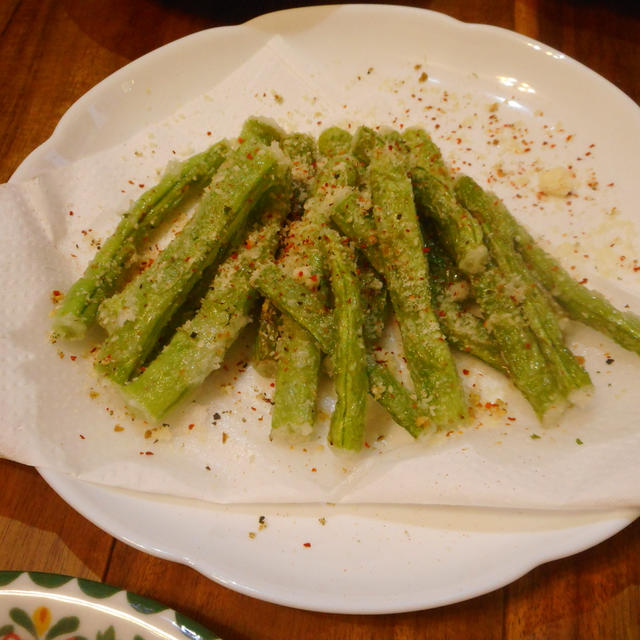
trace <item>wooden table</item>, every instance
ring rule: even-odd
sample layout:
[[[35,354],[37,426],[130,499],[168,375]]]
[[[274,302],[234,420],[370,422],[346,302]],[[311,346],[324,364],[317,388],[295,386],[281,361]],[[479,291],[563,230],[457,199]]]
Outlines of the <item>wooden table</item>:
[[[640,520],[589,551],[539,567],[507,587],[463,603],[415,613],[378,616],[329,615],[299,611],[257,601],[217,585],[188,568],[149,556],[113,539],[72,510],[47,486],[34,469],[0,460],[0,568],[57,572],[100,580],[154,598],[190,616],[229,639],[262,638],[427,638],[545,638],[640,638]],[[237,23],[285,4],[226,3],[234,7],[222,9],[204,0],[1,0],[0,11],[0,181],[5,182],[27,154],[49,137],[56,123],[71,104],[104,77],[143,54],[174,39],[208,27]],[[538,39],[565,52],[603,75],[640,103],[640,11],[635,2],[525,0],[436,0],[410,4],[445,12],[464,21],[496,24]]]

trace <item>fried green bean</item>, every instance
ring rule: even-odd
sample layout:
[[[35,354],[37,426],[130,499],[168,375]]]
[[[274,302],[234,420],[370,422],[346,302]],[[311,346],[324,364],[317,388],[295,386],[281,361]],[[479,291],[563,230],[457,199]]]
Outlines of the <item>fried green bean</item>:
[[[439,151],[426,133],[420,129],[412,129],[405,133],[403,138],[408,148],[407,159],[417,208],[422,215],[432,218],[438,230],[438,237],[461,270],[468,274],[479,273],[488,259],[487,248],[484,243],[483,233],[479,223],[462,207],[456,206],[454,201],[446,196],[453,181],[447,171]]]
[[[572,319],[578,321],[603,333],[628,350],[640,354],[640,318],[631,312],[619,310],[600,293],[589,288],[578,282],[561,266],[559,262],[540,246],[525,227],[513,217],[507,207],[494,195],[489,204],[494,213],[494,218],[514,240],[515,246],[525,261],[525,265]]]
[[[147,191],[123,214],[115,231],[102,245],[81,276],[67,292],[61,305],[57,308],[53,318],[53,332],[66,339],[78,339],[83,337],[88,329],[95,321],[99,306],[103,300],[113,294],[121,283],[126,270],[140,245],[148,235],[174,212],[186,198],[206,185],[225,158],[229,151],[229,146],[226,141],[220,141],[205,151],[177,165],[170,165],[159,183]]]
[[[199,386],[211,372],[220,367],[227,352],[243,328],[249,323],[257,301],[257,294],[249,282],[257,264],[272,257],[278,242],[281,223],[289,212],[291,187],[289,180],[283,178],[282,185],[272,188],[265,200],[259,222],[221,266],[195,316],[178,329],[171,340],[141,374],[122,387],[129,404],[155,420],[159,420],[181,400]]]
[[[338,233],[331,230],[325,230],[323,245],[329,270],[334,303],[333,313],[336,333],[335,347],[332,353],[333,378],[336,391],[337,399],[331,418],[329,434],[329,442],[336,447],[354,450],[361,449],[364,439],[366,401],[368,386],[367,361],[363,333],[364,317],[359,285],[356,273],[356,259],[352,248],[344,244]]]
[[[123,291],[102,303],[100,320],[111,327],[112,331],[99,350],[95,366],[98,371],[117,383],[124,383],[132,376],[151,350],[163,328],[183,302],[206,268],[213,263],[244,226],[259,200],[281,177],[284,156],[249,139],[241,145],[220,168],[192,217],[182,230],[160,254],[154,263],[130,282]]]
[[[396,155],[390,152],[373,158],[369,167],[369,179],[379,244],[385,267],[384,274],[391,301],[401,332],[404,356],[413,382],[419,410],[424,423],[439,428],[447,428],[465,421],[468,416],[465,396],[450,349],[442,333],[431,303],[427,258],[423,250],[424,244],[414,204],[412,185]]]
[[[259,374],[265,377],[274,377],[276,372],[276,356],[278,337],[279,314],[276,308],[272,305],[268,299],[264,299],[260,307],[257,332],[252,355],[252,364]]]
[[[274,264],[267,264],[255,274],[252,281],[254,286],[283,313],[287,313],[314,336],[324,353],[331,355],[335,349],[336,339],[336,331],[333,313],[318,295],[286,274]],[[384,363],[377,362],[373,354],[370,350],[367,355],[367,371],[369,382],[369,392],[389,413],[396,423],[407,430],[414,437],[418,437],[423,431],[423,425],[419,418],[415,400],[408,391],[395,377]]]
[[[578,398],[579,394],[573,392],[589,392],[592,386],[589,375],[567,347],[554,310],[549,303],[549,298],[526,267],[522,258],[515,249],[513,238],[494,204],[496,197],[486,192],[467,175],[457,179],[454,189],[456,196],[461,203],[480,222],[491,256],[508,281],[507,285],[512,295],[520,302],[523,314],[532,330],[556,380],[558,387],[567,398]]]
[[[423,234],[430,273],[429,283],[437,319],[448,343],[459,351],[471,354],[504,373],[505,366],[498,346],[486,330],[481,319],[470,312],[460,303],[464,301],[458,296],[452,295],[452,291],[460,291],[467,279],[440,248],[432,234]],[[333,207],[331,211],[331,220],[342,233],[353,240],[375,270],[380,274],[384,274],[384,261],[379,247],[375,222],[369,211],[370,199],[366,194],[354,192]],[[454,282],[462,283],[455,287],[451,286]]]
[[[280,320],[276,350],[276,365],[274,403],[271,422],[271,438],[284,436],[288,439],[309,436],[316,421],[316,405],[322,353],[316,341],[305,329],[284,313]],[[298,176],[299,195],[305,194],[305,200],[299,202],[300,219],[292,221],[288,228],[280,261],[282,267],[289,273],[325,299],[327,294],[324,260],[318,239],[322,223],[323,210],[319,205],[320,199],[308,197],[318,194],[317,167],[318,154],[315,141],[309,136],[285,137],[285,147],[294,165],[298,164],[302,169]]]
[[[567,404],[536,338],[521,311],[520,306],[512,295],[513,278],[505,275],[491,257],[480,272],[468,274],[473,296],[482,310],[485,321],[485,326],[498,345],[515,386],[522,392],[541,420],[549,410],[551,415],[562,410]],[[455,213],[456,217],[474,219],[471,214],[458,203],[453,193],[444,182],[434,178],[428,182],[434,196],[430,200],[431,213],[436,211],[438,216],[443,217],[452,211],[461,210]],[[451,226],[448,230],[455,235],[457,227]],[[457,255],[452,251],[452,259]]]

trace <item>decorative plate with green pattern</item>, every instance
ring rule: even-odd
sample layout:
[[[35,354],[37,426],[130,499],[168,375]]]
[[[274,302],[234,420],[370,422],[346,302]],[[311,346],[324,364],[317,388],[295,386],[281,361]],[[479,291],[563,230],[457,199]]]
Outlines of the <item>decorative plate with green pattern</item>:
[[[152,640],[156,638],[167,640],[215,640],[221,637],[186,617],[153,600],[102,583],[49,573],[9,571],[0,571],[0,640]]]

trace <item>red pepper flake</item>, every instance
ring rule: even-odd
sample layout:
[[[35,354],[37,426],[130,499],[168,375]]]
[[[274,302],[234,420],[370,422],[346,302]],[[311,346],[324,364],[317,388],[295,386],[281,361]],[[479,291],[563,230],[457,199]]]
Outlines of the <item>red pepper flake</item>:
[[[303,546],[307,548],[310,548],[311,547],[311,543],[310,542],[307,542],[303,543]]]
[[[253,156],[250,152],[246,154],[247,159],[252,160],[253,158]]]
[[[117,423],[114,427],[114,431],[116,432],[120,432],[124,431],[124,427],[118,424]]]
[[[151,451],[145,451],[145,455],[147,456],[151,456],[155,454]]]
[[[74,213],[71,209],[68,213],[69,216],[74,216]]]
[[[83,434],[79,434],[79,437],[83,440],[85,440],[86,439],[84,435]]]
[[[196,424],[192,423],[188,425],[188,429],[191,430],[196,426],[194,425]]]
[[[77,356],[73,355],[71,355],[70,358],[72,361],[76,361],[77,360]]]
[[[314,467],[310,470],[313,472],[317,472],[317,468]]]
[[[511,417],[509,416],[506,418],[510,421],[516,421],[516,417]]]
[[[465,376],[470,374],[470,371],[467,369],[463,369],[462,372]]]
[[[139,188],[144,188],[145,185],[142,183],[140,183],[138,184]]]
[[[370,448],[370,444],[369,443],[365,441],[364,444],[365,448]]]
[[[207,131],[206,134],[207,136],[211,136],[212,134],[212,132],[211,131]]]

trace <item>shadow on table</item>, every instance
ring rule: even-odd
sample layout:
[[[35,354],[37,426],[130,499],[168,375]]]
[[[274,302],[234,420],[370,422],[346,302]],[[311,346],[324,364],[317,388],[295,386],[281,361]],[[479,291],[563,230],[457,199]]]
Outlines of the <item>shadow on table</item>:
[[[107,2],[100,0],[63,0],[62,5],[67,15],[84,35],[126,62],[133,60],[167,43],[198,31],[214,27],[239,24],[263,14],[279,10],[323,4],[341,4],[332,0],[265,0],[261,2],[224,2],[205,0],[111,0]],[[430,2],[419,3],[411,0],[387,0],[386,4],[397,4],[419,6],[434,4]]]
[[[169,7],[173,7],[211,20],[212,24],[236,24],[241,23],[266,13],[281,10],[319,5],[344,4],[339,0],[267,0],[260,2],[255,1],[232,3],[207,0],[157,0],[159,4]],[[406,6],[427,6],[433,3],[427,1],[419,2],[408,0],[384,0],[380,2],[369,2],[364,4],[394,4]]]

